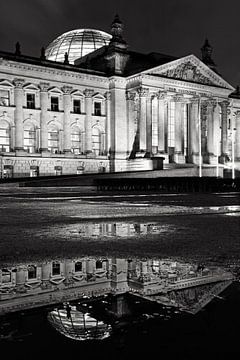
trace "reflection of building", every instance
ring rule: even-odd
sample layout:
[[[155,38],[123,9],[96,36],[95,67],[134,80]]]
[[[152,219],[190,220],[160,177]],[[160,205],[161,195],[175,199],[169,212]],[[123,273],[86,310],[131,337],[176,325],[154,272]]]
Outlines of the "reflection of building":
[[[206,269],[193,264],[174,261],[168,259],[156,260],[151,259],[144,261],[136,259],[130,260],[114,258],[95,259],[91,258],[74,259],[60,261],[56,260],[38,264],[21,265],[13,268],[5,268],[0,270],[0,314],[35,307],[89,297],[96,297],[110,294],[115,295],[130,293],[146,299],[169,304],[176,306],[177,302],[177,295],[173,303],[174,294],[186,289],[212,285],[211,296],[206,291],[199,301],[204,305],[231,283],[233,277],[231,273],[218,268]]]
[[[107,338],[110,334],[111,329],[110,325],[106,324],[105,323],[94,318],[87,313],[84,313],[77,310],[75,306],[66,305],[68,306],[62,309],[58,309],[51,311],[48,315],[48,319],[54,328],[62,334],[72,339],[77,340],[94,340]]]
[[[130,51],[122,36],[123,25],[117,16],[111,26],[111,35],[97,30],[85,29],[76,30],[63,34],[51,43],[38,59],[23,55],[18,43],[15,53],[0,52],[0,141],[1,177],[73,174],[88,172],[97,172],[152,169],[157,162],[153,158],[165,157],[164,162],[180,165],[202,163],[213,168],[220,162],[224,167],[235,162],[239,167],[240,151],[240,94],[217,73],[215,65],[211,57],[212,49],[207,40],[202,49],[202,61],[193,55],[178,58],[158,53],[143,54]]]

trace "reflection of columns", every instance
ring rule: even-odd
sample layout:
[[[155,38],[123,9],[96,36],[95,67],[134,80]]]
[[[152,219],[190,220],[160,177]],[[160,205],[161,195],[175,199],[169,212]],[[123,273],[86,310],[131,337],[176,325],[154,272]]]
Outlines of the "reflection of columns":
[[[134,139],[135,134],[134,133],[134,121],[135,119],[134,102],[136,94],[129,91],[126,92],[127,108],[127,151],[129,155],[133,149]]]
[[[24,136],[23,123],[23,88],[24,80],[22,79],[15,79],[14,82],[15,87],[14,90],[14,98],[15,110],[14,114],[15,128],[15,150],[23,150],[23,140]]]
[[[41,83],[39,84],[40,90],[40,105],[41,109],[40,120],[40,151],[44,152],[48,150],[48,128],[47,124],[48,120],[48,93],[49,83]]]
[[[111,107],[111,94],[109,91],[105,93],[106,103],[106,114],[105,131],[105,135],[106,133],[105,140],[105,149],[107,153],[108,155],[109,153],[109,152],[111,144],[111,129],[110,124],[111,117],[110,119],[111,110],[110,105]]]
[[[158,100],[158,153],[162,153],[162,155],[165,151],[165,99],[165,94],[160,92],[159,92],[157,96]]]
[[[174,159],[176,163],[184,163],[185,161],[184,152],[183,154],[184,146],[184,129],[183,125],[184,121],[184,106],[183,97],[181,96],[177,96],[174,98],[175,104],[175,140]]]
[[[140,151],[146,151],[147,146],[146,137],[146,116],[147,118],[146,109],[146,98],[149,92],[149,89],[145,88],[140,88],[138,91],[140,99],[140,110],[139,129],[139,147]]]
[[[224,163],[226,159],[227,153],[227,148],[228,144],[227,139],[227,113],[229,102],[226,100],[220,103],[221,109],[221,155],[220,159],[221,163]]]
[[[146,148],[148,156],[151,156],[152,152],[152,97],[149,95],[148,95],[146,103]]]
[[[189,148],[191,159],[193,163],[198,163],[199,149],[199,130],[198,126],[199,118],[198,120],[199,112],[199,98],[195,98],[191,100],[190,111],[190,120],[189,125],[190,129],[189,133],[190,137],[190,144]]]
[[[235,157],[239,162],[240,160],[240,111],[236,111],[235,116],[236,114],[236,118],[235,122],[236,120],[235,126],[236,130],[235,141],[236,146]]]
[[[71,126],[70,122],[71,102],[71,95],[72,87],[68,86],[63,86],[62,91],[63,89],[63,104],[64,112],[63,131],[63,149],[64,153],[69,152],[71,152]]]
[[[92,97],[94,93],[94,90],[90,89],[86,89],[84,92],[85,98],[85,107],[86,111],[85,122],[85,152],[87,153],[91,153],[92,151]]]

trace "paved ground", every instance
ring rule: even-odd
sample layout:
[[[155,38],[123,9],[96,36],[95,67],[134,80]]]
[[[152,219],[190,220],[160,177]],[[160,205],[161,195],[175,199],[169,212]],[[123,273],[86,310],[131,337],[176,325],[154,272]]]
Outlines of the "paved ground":
[[[189,259],[200,259],[204,261],[235,262],[240,259],[240,195],[236,193],[206,194],[91,194],[85,195],[81,193],[80,188],[8,188],[0,187],[0,265],[56,258],[77,257],[85,255],[138,257],[163,257],[168,256]],[[107,229],[116,229],[116,235]]]

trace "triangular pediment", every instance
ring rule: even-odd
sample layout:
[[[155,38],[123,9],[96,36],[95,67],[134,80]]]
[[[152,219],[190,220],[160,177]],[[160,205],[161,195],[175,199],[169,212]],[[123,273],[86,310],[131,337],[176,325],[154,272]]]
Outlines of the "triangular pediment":
[[[190,55],[185,57],[184,57],[156,67],[145,71],[143,73],[150,75],[163,77],[178,80],[212,86],[215,86],[231,90],[235,89],[219,75],[212,70],[194,55]]]

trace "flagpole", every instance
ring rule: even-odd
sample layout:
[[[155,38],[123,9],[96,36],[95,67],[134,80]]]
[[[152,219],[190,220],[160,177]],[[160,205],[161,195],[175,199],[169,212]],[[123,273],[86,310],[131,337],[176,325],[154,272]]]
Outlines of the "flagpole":
[[[199,177],[202,177],[202,157],[201,140],[201,99],[199,96],[199,101],[198,118],[198,126],[199,132],[198,130],[199,140]]]

